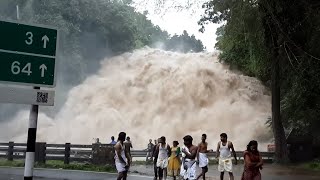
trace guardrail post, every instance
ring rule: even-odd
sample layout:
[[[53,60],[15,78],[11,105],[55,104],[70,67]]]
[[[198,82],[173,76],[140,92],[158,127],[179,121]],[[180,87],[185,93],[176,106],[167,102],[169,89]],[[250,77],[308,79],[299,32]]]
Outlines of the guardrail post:
[[[46,143],[41,142],[37,142],[36,144],[35,155],[35,161],[39,163],[43,163],[44,164],[46,160]]]
[[[46,143],[45,142],[43,143],[38,144],[40,145],[39,148],[40,148],[39,155],[39,162],[45,164],[46,162]]]
[[[9,161],[13,161],[13,156],[14,142],[9,142],[8,149],[7,160]]]
[[[98,165],[101,159],[99,157],[100,148],[100,144],[94,143],[92,145],[92,157],[91,161],[92,159],[92,164],[97,165]]]
[[[65,153],[64,160],[64,164],[69,164],[70,162],[70,156],[71,144],[70,143],[66,143],[65,146]]]

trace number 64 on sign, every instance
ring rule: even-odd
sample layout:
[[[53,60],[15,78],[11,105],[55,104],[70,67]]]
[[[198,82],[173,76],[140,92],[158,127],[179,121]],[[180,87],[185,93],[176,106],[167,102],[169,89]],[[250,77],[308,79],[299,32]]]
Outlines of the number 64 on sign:
[[[20,67],[21,63],[18,61],[14,61],[11,66],[11,70],[12,74],[17,75],[20,73],[26,73],[29,77],[32,73],[31,68],[31,63],[27,63],[22,69],[22,71]],[[40,65],[39,69],[41,70],[41,77],[43,78],[45,75],[45,70],[47,70],[47,68],[45,64],[41,64],[43,65]]]
[[[55,61],[54,58],[29,56],[20,54],[13,54],[4,52],[0,52],[0,56],[2,57],[1,61],[0,72],[0,81],[25,83],[38,85],[49,86],[53,86],[54,84]]]

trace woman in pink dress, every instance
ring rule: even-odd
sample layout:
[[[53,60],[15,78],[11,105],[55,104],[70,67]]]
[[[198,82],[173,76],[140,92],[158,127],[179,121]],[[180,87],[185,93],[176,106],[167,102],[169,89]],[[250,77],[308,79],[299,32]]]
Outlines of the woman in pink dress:
[[[258,150],[258,145],[257,141],[251,140],[247,146],[247,150],[244,153],[244,171],[242,175],[242,179],[240,180],[261,180],[261,175],[260,171],[262,168],[263,163],[262,158]]]

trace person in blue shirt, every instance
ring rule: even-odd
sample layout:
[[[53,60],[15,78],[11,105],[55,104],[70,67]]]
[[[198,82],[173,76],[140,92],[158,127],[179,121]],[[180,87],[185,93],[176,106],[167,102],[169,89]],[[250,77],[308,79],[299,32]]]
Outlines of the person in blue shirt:
[[[118,142],[116,142],[114,136],[113,135],[111,138],[111,140],[110,144],[114,145]]]

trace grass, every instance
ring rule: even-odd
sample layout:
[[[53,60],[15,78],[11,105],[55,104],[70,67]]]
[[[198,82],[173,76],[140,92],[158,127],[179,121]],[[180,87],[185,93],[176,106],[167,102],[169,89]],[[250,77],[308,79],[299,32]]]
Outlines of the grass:
[[[35,163],[35,168],[45,168],[56,169],[75,170],[91,171],[100,172],[116,172],[115,168],[113,166],[109,165],[101,166],[89,164],[80,163],[76,163],[64,164],[64,162],[62,161],[54,160],[50,160],[45,163],[46,164],[39,163]],[[24,161],[22,160],[6,161],[8,160],[0,160],[0,166],[13,167],[24,167]]]
[[[2,160],[1,158],[0,162],[0,166],[15,167],[24,167],[24,161],[20,160],[16,160],[12,161]]]
[[[316,171],[320,171],[320,160],[313,160],[315,161],[304,163],[302,164],[302,168],[309,170]]]

